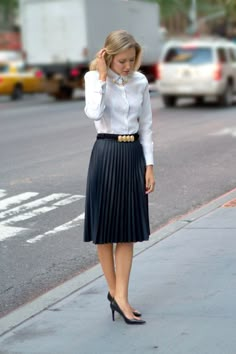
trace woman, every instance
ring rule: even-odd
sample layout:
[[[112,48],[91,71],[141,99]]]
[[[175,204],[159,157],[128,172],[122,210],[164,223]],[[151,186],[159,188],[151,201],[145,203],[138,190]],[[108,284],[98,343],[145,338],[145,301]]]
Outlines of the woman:
[[[109,34],[105,42],[104,48],[100,50],[95,60],[91,63],[90,70],[85,76],[85,112],[88,117],[94,120],[98,135],[92,151],[88,174],[86,196],[84,242],[91,241],[97,245],[98,256],[109,288],[108,297],[114,321],[114,311],[120,313],[127,324],[142,324],[146,323],[141,318],[141,314],[130,305],[128,299],[128,288],[133,256],[133,250],[134,242],[148,240],[150,235],[148,212],[148,194],[154,190],[154,186],[152,128],[152,116],[147,78],[137,71],[140,65],[141,53],[141,47],[130,34],[120,29]]]

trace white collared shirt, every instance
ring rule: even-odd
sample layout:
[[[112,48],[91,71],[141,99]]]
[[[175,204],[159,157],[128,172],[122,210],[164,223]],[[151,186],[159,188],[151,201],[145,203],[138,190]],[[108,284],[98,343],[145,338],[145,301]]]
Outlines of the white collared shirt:
[[[118,81],[122,78],[110,69],[105,83],[99,79],[99,75],[98,71],[90,71],[85,74],[85,112],[87,116],[95,121],[95,126],[98,133],[123,134],[121,135],[139,133],[140,139],[143,149],[146,162],[146,165],[153,165],[152,119],[152,115],[149,91],[148,82],[145,76],[139,72],[134,72],[128,77],[128,81],[123,85]]]

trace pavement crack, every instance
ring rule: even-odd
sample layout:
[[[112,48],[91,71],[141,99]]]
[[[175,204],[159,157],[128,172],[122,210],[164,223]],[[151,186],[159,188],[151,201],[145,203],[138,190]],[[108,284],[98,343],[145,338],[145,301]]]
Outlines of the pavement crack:
[[[8,292],[9,291],[14,288],[12,285],[11,287],[7,287],[9,288],[3,290],[0,294],[4,294]]]

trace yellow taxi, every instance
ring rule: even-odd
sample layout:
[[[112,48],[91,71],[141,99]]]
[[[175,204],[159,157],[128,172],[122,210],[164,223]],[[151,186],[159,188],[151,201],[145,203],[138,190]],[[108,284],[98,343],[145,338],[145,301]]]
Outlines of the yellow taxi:
[[[30,94],[44,92],[44,78],[43,74],[40,70],[36,69],[27,69],[23,61],[17,61],[15,62],[0,62],[0,95],[9,95],[14,100],[21,99],[24,93]]]

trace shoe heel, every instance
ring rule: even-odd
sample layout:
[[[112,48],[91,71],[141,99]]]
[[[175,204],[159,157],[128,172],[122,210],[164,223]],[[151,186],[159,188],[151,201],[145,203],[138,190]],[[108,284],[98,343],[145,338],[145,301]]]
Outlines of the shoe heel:
[[[111,308],[112,314],[112,320],[115,321],[115,311],[112,309]]]
[[[146,321],[140,319],[138,320],[134,318],[135,319],[130,319],[126,317],[122,310],[120,308],[115,299],[114,298],[110,305],[112,311],[112,315],[113,321],[115,321],[114,312],[116,311],[123,317],[124,321],[128,324],[134,325],[138,324],[141,325],[146,323]]]

